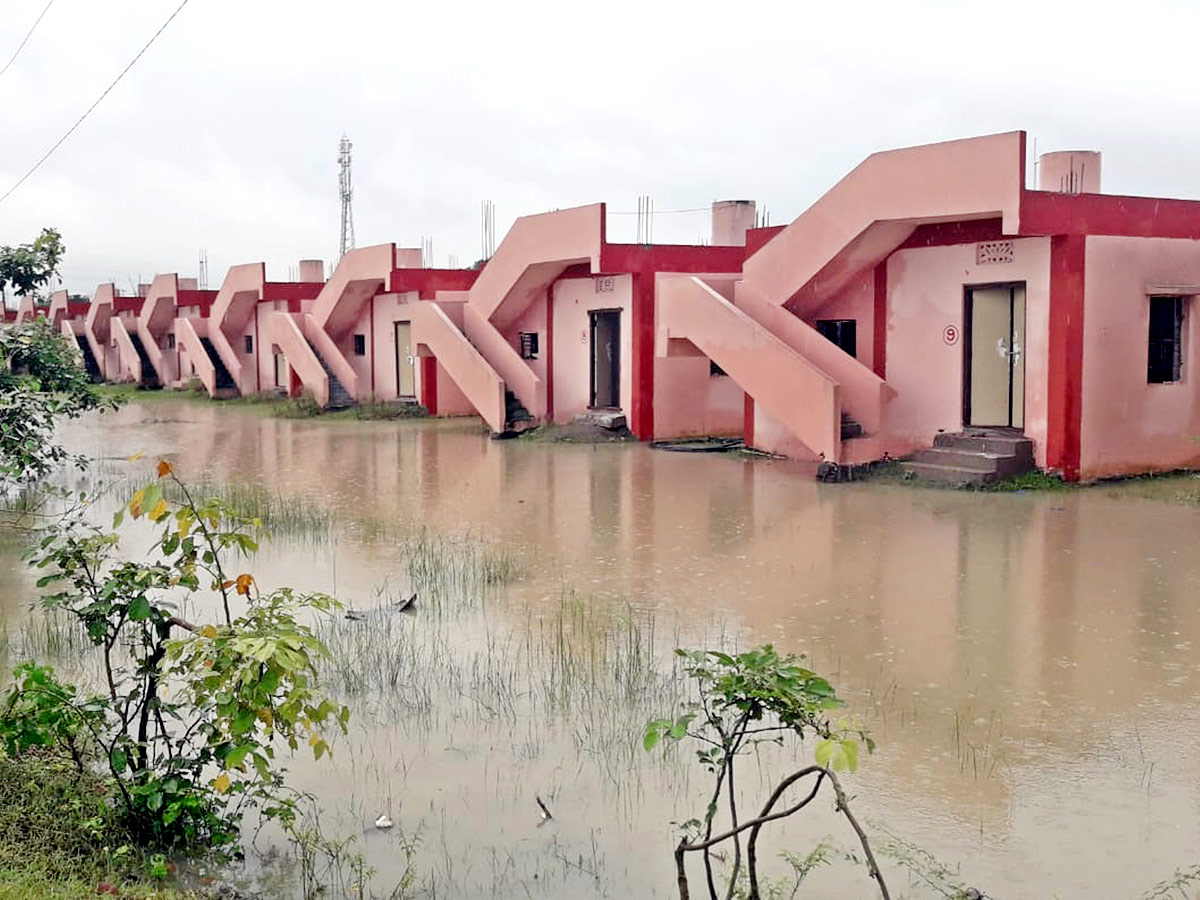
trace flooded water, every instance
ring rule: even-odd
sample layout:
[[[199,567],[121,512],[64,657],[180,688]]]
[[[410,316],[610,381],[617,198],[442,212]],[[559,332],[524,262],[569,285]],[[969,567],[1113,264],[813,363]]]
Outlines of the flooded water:
[[[587,446],[492,440],[463,421],[383,423],[280,420],[251,408],[156,398],[67,428],[71,448],[97,457],[110,476],[147,467],[122,461],[134,452],[172,457],[180,474],[282,495],[304,524],[280,531],[255,564],[260,583],[327,591],[361,609],[425,584],[416,562],[455,559],[463,567],[410,615],[335,624],[327,633],[339,662],[330,677],[354,709],[354,726],[331,762],[294,761],[294,780],[318,796],[330,834],[357,833],[380,890],[401,879],[405,863],[398,832],[417,837],[414,890],[440,897],[674,897],[671,822],[703,814],[706,780],[686,755],[644,754],[639,742],[646,719],[671,712],[680,690],[669,661],[672,646],[777,644],[830,676],[879,744],[848,781],[858,814],[882,843],[885,831],[934,854],[992,897],[1137,897],[1177,867],[1200,862],[1200,605],[1200,506],[1175,500],[1200,486],[1189,480],[1049,493],[979,494],[879,483],[824,485],[790,463],[668,452],[641,445]],[[804,853],[826,834],[847,850],[854,842],[830,804],[771,837],[772,847]],[[841,861],[814,874],[799,896],[868,897],[873,889],[856,867]],[[20,618],[32,580],[5,565],[4,616]],[[882,862],[895,896],[934,896],[891,857]],[[748,763],[754,793],[797,761],[767,754]],[[374,832],[368,825],[382,811],[398,822],[396,832]],[[534,797],[545,799],[555,818],[543,824]]]

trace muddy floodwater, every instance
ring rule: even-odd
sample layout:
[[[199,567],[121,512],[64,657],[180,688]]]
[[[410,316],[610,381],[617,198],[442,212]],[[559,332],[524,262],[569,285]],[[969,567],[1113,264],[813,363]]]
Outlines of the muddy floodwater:
[[[275,499],[276,534],[253,565],[260,583],[326,591],[362,611],[422,589],[416,612],[322,626],[335,652],[328,679],[355,712],[349,736],[336,740],[333,761],[293,760],[292,776],[319,799],[328,837],[354,835],[382,896],[412,867],[412,894],[442,897],[674,897],[672,822],[703,814],[707,781],[686,752],[645,754],[639,745],[645,720],[671,712],[685,687],[672,668],[674,646],[746,647],[769,641],[827,673],[879,745],[847,781],[859,815],[882,844],[892,835],[931,854],[994,898],[1135,898],[1200,854],[1200,482],[1189,478],[1041,493],[980,494],[880,483],[825,485],[789,463],[658,451],[643,445],[593,446],[490,440],[474,423],[441,421],[388,423],[282,420],[253,408],[158,398],[71,425],[63,433],[72,449],[96,457],[104,479],[141,478],[148,465],[125,457],[168,455],[185,478]],[[848,851],[854,843],[829,803],[763,842],[803,854],[825,836]],[[797,896],[855,898],[873,895],[861,870],[841,859],[815,872]],[[7,548],[2,607],[10,635],[19,631],[33,583]],[[748,759],[747,796],[757,795],[812,748]],[[891,855],[882,861],[896,897],[937,897]],[[398,828],[376,832],[370,822],[386,811]],[[555,816],[543,823],[539,795]]]

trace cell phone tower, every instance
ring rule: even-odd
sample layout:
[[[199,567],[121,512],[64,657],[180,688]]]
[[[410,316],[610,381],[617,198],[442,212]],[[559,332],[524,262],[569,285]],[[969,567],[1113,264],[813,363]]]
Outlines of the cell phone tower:
[[[355,247],[355,241],[352,208],[352,185],[351,176],[352,144],[347,136],[343,135],[339,143],[339,190],[341,202],[341,234],[339,252],[339,260],[350,250]]]

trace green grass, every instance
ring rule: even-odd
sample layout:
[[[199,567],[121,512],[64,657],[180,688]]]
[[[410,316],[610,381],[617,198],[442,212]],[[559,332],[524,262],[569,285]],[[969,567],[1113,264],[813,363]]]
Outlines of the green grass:
[[[320,407],[308,394],[302,396],[281,401],[272,412],[277,418],[299,419],[390,421],[400,419],[420,419],[429,418],[428,410],[421,404],[375,400],[368,400],[345,409],[327,410]]]
[[[116,384],[104,383],[95,386],[97,391],[103,398],[121,401],[146,402],[161,400],[188,400],[202,402],[217,402],[223,405],[252,406],[283,404],[286,399],[273,392],[263,392],[217,401],[212,400],[202,386],[197,389],[144,389],[135,384],[129,383]]]
[[[186,900],[204,895],[141,877],[147,862],[141,853],[131,847],[109,800],[104,782],[86,770],[81,774],[71,763],[49,754],[31,752],[14,759],[0,755],[0,900],[76,900],[83,897],[120,897],[129,900]]]
[[[1035,470],[1014,476],[986,485],[980,486],[980,490],[992,492],[1038,491],[1059,491],[1076,489],[1077,485],[1067,482],[1055,475],[1039,470]]]
[[[27,868],[17,869],[0,868],[0,900],[78,900],[90,897],[100,898],[115,897],[124,900],[203,900],[204,894],[172,887],[135,882],[111,883],[100,877],[83,878],[77,875],[54,876],[40,870]]]

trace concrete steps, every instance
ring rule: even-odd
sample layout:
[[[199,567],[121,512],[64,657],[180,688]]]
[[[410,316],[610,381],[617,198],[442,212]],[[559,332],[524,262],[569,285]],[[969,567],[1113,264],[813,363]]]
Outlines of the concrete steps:
[[[515,433],[519,433],[534,427],[534,418],[511,390],[505,390],[506,421],[506,431]]]
[[[210,359],[214,367],[216,378],[216,389],[213,395],[214,399],[228,399],[238,396],[237,385],[209,337],[201,337],[200,341],[206,353]]]
[[[329,396],[327,409],[332,410],[345,409],[355,405],[355,401],[335,374],[324,358],[310,340],[309,345],[315,357],[328,377],[329,383]]]
[[[933,447],[917,451],[911,461],[902,462],[903,470],[921,480],[958,485],[981,485],[995,482],[1035,469],[1032,441],[1017,433],[979,429],[952,434],[942,433],[936,435]]]

